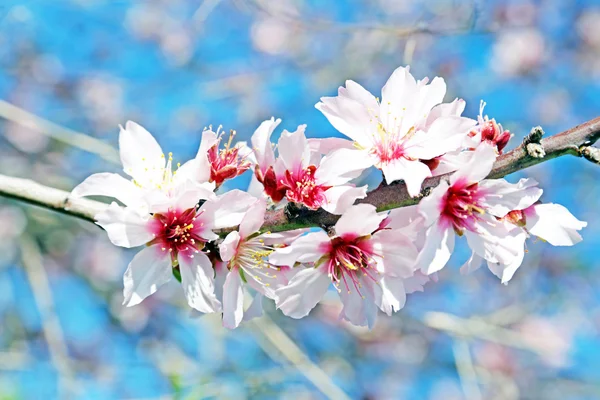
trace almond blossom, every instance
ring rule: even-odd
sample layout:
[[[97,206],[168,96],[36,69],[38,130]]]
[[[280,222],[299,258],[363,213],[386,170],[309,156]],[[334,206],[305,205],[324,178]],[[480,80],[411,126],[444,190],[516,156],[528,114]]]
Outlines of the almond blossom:
[[[351,207],[343,214],[334,227],[335,233],[331,238],[323,231],[309,233],[296,239],[290,246],[275,250],[268,258],[273,265],[282,265],[307,264],[289,280],[289,284],[276,290],[276,305],[284,314],[293,318],[301,318],[307,315],[321,299],[332,283],[339,293],[344,306],[340,316],[354,324],[373,326],[378,308],[390,315],[404,306],[406,295],[404,280],[414,275],[414,261],[417,255],[417,251],[414,245],[401,229],[380,229],[380,225],[385,218],[386,214],[378,214],[374,206],[363,204]]]
[[[305,135],[305,125],[299,126],[295,132],[283,131],[278,142],[278,156],[276,160],[270,140],[270,136],[279,122],[272,120],[263,122],[252,138],[257,165],[256,170],[256,175],[259,181],[263,183],[265,192],[275,202],[281,201],[284,195],[288,201],[304,205],[313,210],[320,208],[335,214],[340,214],[357,199],[366,197],[366,187],[357,187],[347,183],[359,176],[363,168],[357,166],[346,157],[352,155],[347,153],[348,149],[340,149],[329,153],[323,157],[317,152],[311,150],[311,146]]]
[[[179,272],[183,289],[189,305],[196,310],[206,313],[220,311],[221,305],[214,293],[214,273],[211,261],[202,250],[206,242],[217,239],[214,229],[231,227],[240,223],[247,209],[256,199],[244,192],[237,190],[230,191],[221,196],[217,196],[211,193],[203,195],[193,187],[189,190],[180,190],[177,196],[167,210],[150,215],[129,207],[123,208],[114,203],[105,211],[96,216],[98,225],[104,228],[113,244],[124,247],[146,246],[133,258],[124,275],[124,305],[131,306],[138,304],[144,299],[170,280],[174,269]],[[207,199],[201,206],[197,207],[199,198]]]
[[[237,327],[243,319],[247,320],[251,317],[259,316],[262,312],[262,295],[275,300],[275,290],[279,287],[288,283],[289,268],[286,266],[278,267],[270,264],[267,259],[276,247],[282,247],[290,243],[299,236],[308,231],[307,229],[301,229],[280,233],[269,233],[259,234],[259,230],[263,224],[266,211],[266,199],[261,199],[251,206],[240,223],[239,230],[230,232],[219,246],[220,257],[225,262],[226,268],[217,273],[225,273],[222,292],[223,326],[232,329]],[[258,293],[249,308],[252,313],[248,315],[244,311],[244,282]]]
[[[513,136],[508,130],[504,130],[501,124],[498,124],[494,118],[490,120],[488,116],[483,114],[486,103],[481,100],[480,107],[480,113],[478,117],[478,121],[477,126],[470,131],[468,135],[470,139],[470,147],[476,147],[481,143],[485,142],[497,148],[498,154],[502,154],[503,150]]]
[[[469,163],[451,175],[449,182],[443,181],[426,197],[419,203],[419,210],[425,219],[426,235],[424,246],[419,255],[417,262],[423,272],[429,274],[440,270],[446,265],[454,248],[455,235],[465,236],[470,247],[476,255],[493,263],[509,264],[518,257],[522,247],[517,244],[515,237],[517,233],[499,219],[507,215],[510,211],[526,209],[535,203],[543,192],[532,179],[523,179],[516,184],[511,184],[503,179],[485,180],[491,169],[496,157],[496,149],[487,143],[477,149]]]
[[[425,161],[434,159],[449,152],[460,150],[466,135],[475,124],[474,120],[460,116],[464,104],[459,100],[449,104],[442,103],[446,90],[446,85],[442,78],[436,77],[429,85],[427,77],[417,82],[407,68],[401,67],[394,71],[382,90],[381,102],[356,82],[346,80],[346,87],[340,87],[336,97],[323,97],[316,106],[336,129],[354,141],[355,150],[346,150],[353,164],[366,168],[372,165],[382,170],[387,184],[403,179],[411,196],[418,195],[424,179],[433,175],[430,168]]]
[[[236,134],[235,130],[230,132],[229,139],[223,148],[219,149],[223,134],[220,126],[216,133],[209,129],[203,132],[202,140],[208,143],[204,146],[209,146],[207,154],[210,171],[210,175],[209,182],[214,182],[217,188],[220,187],[225,180],[234,178],[247,170],[251,167],[251,163],[247,157],[252,151],[247,147],[245,142],[239,142],[232,146],[232,142]],[[202,156],[200,151],[198,157]]]
[[[127,206],[138,207],[146,207],[149,193],[155,201],[164,203],[174,196],[175,188],[187,181],[201,186],[208,190],[212,190],[215,186],[208,183],[209,173],[205,152],[203,150],[204,157],[199,157],[186,163],[173,173],[172,168],[173,157],[171,153],[166,157],[160,146],[152,135],[144,128],[132,121],[128,121],[124,128],[120,126],[119,143],[120,156],[124,172],[132,178],[129,180],[116,173],[101,173],[93,174],[72,190],[71,196],[76,197],[99,195],[115,198]]]
[[[501,219],[504,224],[512,233],[509,239],[519,251],[517,256],[509,263],[487,261],[488,268],[506,284],[513,276],[522,263],[525,252],[525,242],[528,237],[535,236],[555,246],[571,246],[583,240],[578,231],[586,227],[587,223],[577,219],[562,205],[550,203],[536,203],[524,209],[511,211]],[[485,260],[474,252],[470,258],[461,269],[461,273],[469,273],[479,268]]]

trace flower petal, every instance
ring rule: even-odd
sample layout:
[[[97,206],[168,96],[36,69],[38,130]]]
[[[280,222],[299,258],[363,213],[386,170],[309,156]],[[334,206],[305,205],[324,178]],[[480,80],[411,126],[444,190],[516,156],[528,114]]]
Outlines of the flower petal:
[[[202,212],[202,219],[208,229],[217,229],[235,226],[239,224],[249,208],[257,199],[245,192],[236,189],[228,192],[214,199],[207,200],[200,208],[200,212]]]
[[[170,254],[160,251],[157,246],[144,247],[139,253],[138,252],[130,263],[124,275],[124,300],[123,304],[128,307],[136,305],[155,292],[161,286],[169,281],[172,277]]]
[[[431,159],[452,151],[459,150],[463,143],[465,137],[471,128],[476,125],[476,121],[472,119],[464,117],[443,117],[435,120],[431,125],[427,131],[419,131],[407,141],[406,148],[406,154],[411,157],[426,160]]]
[[[263,198],[256,201],[248,210],[240,223],[239,230],[240,235],[242,238],[246,238],[252,234],[259,231],[264,221],[264,217],[266,213],[266,199]]]
[[[352,185],[343,185],[330,188],[324,192],[327,201],[321,207],[327,212],[338,215],[342,214],[355,203],[357,199],[364,199],[367,195],[367,186],[356,187]]]
[[[223,288],[223,326],[229,329],[236,329],[244,317],[244,311],[243,307],[244,303],[244,295],[241,277],[238,268],[230,270],[226,278]]]
[[[318,184],[326,186],[333,186],[345,184],[351,180],[356,178],[366,169],[374,165],[374,161],[367,151],[355,149],[338,149],[328,155],[323,157],[315,173],[315,179]]]
[[[485,191],[484,201],[488,211],[495,216],[499,217],[503,217],[511,211],[516,210],[523,210],[534,204],[541,196],[543,192],[542,188],[537,187],[538,183],[533,179],[527,179],[523,178],[516,184],[510,183],[503,179],[492,179],[482,181],[479,185],[481,189]]]
[[[75,197],[94,196],[105,196],[114,198],[120,201],[125,205],[135,207],[144,203],[141,200],[142,190],[134,185],[134,183],[117,174],[111,173],[98,173],[90,176],[72,190],[71,196]]]
[[[441,270],[447,263],[454,249],[455,235],[451,227],[443,224],[435,223],[427,231],[424,246],[417,258],[416,265],[420,267],[422,272],[428,275]]]
[[[274,265],[283,266],[288,266],[293,267],[296,262],[301,263],[315,262],[321,258],[327,251],[326,247],[330,244],[330,239],[326,233],[322,231],[309,233],[294,240],[290,246],[276,249],[269,257],[269,262]]]
[[[468,274],[480,268],[484,260],[481,256],[476,253],[477,252],[472,251],[472,253],[469,259],[460,269],[460,273],[463,274]]]
[[[219,252],[220,258],[224,261],[230,261],[236,254],[240,240],[240,234],[236,231],[231,231],[226,237],[219,245]]]
[[[118,246],[130,248],[139,246],[150,242],[154,237],[149,227],[150,215],[142,215],[130,208],[123,208],[113,202],[107,209],[95,216],[98,225],[102,227],[107,232],[108,236],[112,243]]]
[[[526,227],[531,234],[539,237],[548,242],[554,246],[571,246],[583,240],[577,231],[582,229],[587,226],[587,222],[580,221],[571,214],[564,206],[558,204],[549,203],[545,204],[536,204],[526,211]]]
[[[474,152],[469,162],[455,172],[450,178],[451,186],[459,180],[463,180],[469,183],[474,183],[479,182],[485,178],[490,172],[496,159],[497,155],[495,147],[492,146],[487,143],[482,143]]]
[[[364,296],[356,290],[347,291],[342,288],[340,292],[339,292],[343,307],[339,314],[340,319],[344,319],[357,326],[366,326],[370,329],[374,326],[377,315],[377,307],[373,301],[373,296],[370,290],[368,293],[366,287],[361,283],[364,282],[368,285],[365,279],[360,281],[364,292]]]
[[[336,223],[335,227],[336,237],[354,238],[369,235],[375,231],[386,216],[377,213],[375,206],[368,204],[360,204],[347,209],[345,212]]]
[[[423,181],[427,178],[431,176],[431,171],[427,165],[419,161],[413,160],[409,160],[405,158],[400,158],[381,165],[381,167],[383,174],[388,185],[395,181],[402,179],[404,180],[409,194],[412,197],[419,195]]]
[[[119,138],[119,144],[120,156],[124,172],[135,179],[138,183],[145,187],[149,187],[162,182],[162,176],[166,161],[162,149],[153,136],[145,129],[136,123],[128,120],[124,129],[121,127]]]
[[[310,149],[305,134],[306,125],[300,125],[295,132],[291,132],[284,130],[278,142],[278,146],[279,156],[282,160],[287,170],[291,172],[295,172],[307,167],[310,160]]]
[[[273,145],[270,140],[272,134],[274,130],[280,123],[281,119],[274,120],[273,116],[270,120],[266,120],[261,123],[252,136],[251,141],[255,156],[260,169],[263,173],[271,166],[275,163],[275,157],[273,149]]]
[[[200,252],[195,254],[194,258],[183,256],[179,257],[179,265],[182,281],[182,286],[189,305],[193,308],[204,313],[211,313],[221,311],[221,303],[216,299],[214,284],[214,270],[212,264],[208,258],[204,253]]]
[[[327,274],[326,269],[322,268],[306,268],[297,273],[290,281],[288,285],[280,288],[276,292],[276,306],[287,316],[297,319],[304,317],[313,309],[326,293],[331,281]]]
[[[378,232],[373,235],[370,241],[373,247],[373,251],[382,257],[378,261],[379,272],[392,276],[406,278],[410,277],[414,274],[415,264],[418,254],[417,248],[409,238],[405,236],[401,230],[386,229]]]

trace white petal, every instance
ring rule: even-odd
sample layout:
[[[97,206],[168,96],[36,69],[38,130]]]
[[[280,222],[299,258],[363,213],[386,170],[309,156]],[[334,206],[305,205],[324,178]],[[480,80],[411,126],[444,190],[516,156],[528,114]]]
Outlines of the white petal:
[[[331,282],[324,268],[306,268],[297,273],[290,281],[288,285],[277,290],[276,293],[276,306],[286,315],[292,318],[298,319],[307,315],[312,310],[325,294]]]
[[[426,275],[419,271],[415,271],[415,274],[411,277],[405,278],[403,284],[404,284],[404,288],[407,294],[418,292],[423,292],[425,284],[431,280],[436,281],[436,279],[429,279],[435,276],[435,274],[431,275]]]
[[[166,161],[162,149],[153,136],[145,129],[136,123],[128,120],[124,129],[120,129],[119,142],[120,156],[124,172],[131,176],[143,186],[149,186],[162,182],[162,176]]]
[[[427,178],[431,176],[431,172],[428,166],[419,161],[412,161],[404,158],[400,158],[387,163],[382,164],[381,168],[387,183],[390,184],[395,181],[402,179],[405,181],[409,195],[412,197],[419,195],[423,181]]]
[[[347,96],[345,92],[340,87],[340,94],[336,97],[322,97],[320,102],[314,106],[323,113],[330,123],[339,131],[364,147],[371,147],[372,141],[369,132],[373,132],[376,127],[376,123],[372,117],[372,113],[378,111],[375,109],[370,111],[361,103]]]
[[[375,324],[377,313],[377,307],[373,301],[372,291],[368,291],[364,284],[361,290],[365,293],[362,295],[352,287],[352,290],[347,291],[343,286],[339,292],[343,307],[339,315],[340,319],[344,319],[357,326],[368,326],[370,330]],[[365,282],[364,278],[361,282]]]
[[[288,245],[292,243],[295,239],[309,232],[312,228],[302,228],[294,230],[281,232],[267,233],[262,234],[258,237],[263,240],[266,245],[280,244],[284,244]]]
[[[373,158],[369,155],[367,151],[355,149],[340,149],[334,151],[323,158],[315,173],[316,183],[327,186],[334,186],[344,184],[357,177],[366,169],[373,166]]]
[[[385,313],[389,316],[403,308],[406,301],[406,292],[404,286],[403,279],[401,278],[384,275],[380,280],[378,284],[369,279],[363,279],[362,282],[369,292],[373,302]]]
[[[274,265],[293,267],[296,262],[302,263],[315,262],[327,252],[326,246],[330,244],[330,239],[326,233],[322,231],[312,232],[298,238],[289,246],[276,249],[269,257],[269,262]]]
[[[264,217],[266,213],[266,199],[258,199],[253,205],[252,204],[244,216],[241,222],[240,221],[239,231],[242,238],[246,238],[252,234],[259,231],[264,221]]]
[[[336,237],[350,237],[354,238],[369,235],[378,228],[381,222],[385,219],[385,215],[378,214],[375,206],[368,204],[360,204],[350,208],[340,217],[335,226]]]
[[[195,254],[194,258],[183,256],[178,258],[182,281],[182,286],[189,305],[200,312],[207,313],[217,312],[221,310],[221,303],[216,299],[214,284],[214,270],[212,264],[208,258],[204,253],[200,252]]]
[[[150,219],[149,215],[142,215],[130,208],[124,208],[117,205],[114,201],[107,209],[95,216],[97,222],[107,233],[109,238],[113,244],[123,247],[136,247],[150,242],[154,237],[149,227]]]
[[[468,274],[480,268],[484,260],[483,258],[473,251],[469,259],[460,269],[461,274]]]
[[[92,196],[105,196],[114,198],[120,201],[125,205],[135,207],[142,204],[141,198],[142,194],[142,190],[134,185],[134,183],[117,174],[111,173],[98,173],[90,176],[72,190],[71,196],[75,197]]]
[[[454,249],[455,233],[451,227],[436,223],[427,230],[425,242],[424,246],[417,258],[416,264],[420,267],[422,272],[428,275],[441,270],[447,263]]]
[[[351,80],[346,80],[346,88],[340,88],[341,94],[358,102],[363,105],[367,109],[376,110],[379,106],[377,99],[367,90],[359,84]]]
[[[270,166],[275,163],[275,158],[272,144],[270,140],[272,134],[274,130],[280,123],[281,119],[270,118],[272,119],[263,121],[253,134],[251,140],[252,145],[260,170],[264,172]]]
[[[462,99],[457,98],[451,103],[445,103],[439,104],[433,107],[429,113],[426,122],[420,128],[424,130],[427,130],[435,120],[442,117],[455,116],[461,116],[461,115],[465,108],[466,102]]]
[[[464,234],[471,249],[479,255],[488,261],[510,264],[523,248],[526,237],[521,235],[524,231],[511,224],[498,221],[493,217],[486,214],[482,218],[484,219],[475,224],[477,232],[472,232],[467,230]]]
[[[394,133],[397,129],[397,121],[402,121],[405,111],[410,109],[413,104],[418,89],[417,84],[414,78],[410,73],[409,68],[399,67],[392,74],[382,89],[382,97],[379,115],[385,127],[386,131]],[[408,121],[403,130],[408,130],[412,125],[412,121]]]
[[[237,328],[243,318],[244,314],[243,303],[244,305],[244,296],[242,282],[239,271],[236,267],[235,269],[230,270],[226,278],[223,289],[223,301],[222,305],[223,309],[223,326],[229,329],[233,329]]]
[[[342,185],[333,187],[325,191],[326,203],[321,206],[327,212],[338,215],[342,214],[355,203],[357,199],[364,199],[367,195],[367,186],[355,187],[352,185]]]
[[[386,229],[378,232],[373,235],[370,241],[373,247],[374,252],[382,257],[377,264],[380,268],[379,272],[392,276],[398,277],[407,278],[413,275],[418,254],[417,248],[410,239],[403,234],[401,230]]]
[[[319,154],[324,155],[336,150],[343,149],[355,149],[353,142],[349,140],[341,138],[335,138],[311,138],[307,139],[311,152]]]
[[[236,231],[231,231],[226,237],[219,245],[219,255],[223,261],[229,261],[235,256],[240,240],[240,234]]]
[[[484,201],[488,211],[492,214],[498,217],[502,217],[511,211],[516,210],[524,210],[536,202],[541,197],[543,190],[537,187],[537,182],[532,179],[522,179],[516,184],[512,184],[503,179],[492,179],[482,181],[479,186],[485,193]]]
[[[245,312],[244,311],[243,321],[248,321],[263,315],[263,307],[262,302],[264,297],[259,291],[255,296],[252,302]]]
[[[476,121],[469,118],[461,117],[443,117],[434,121],[427,131],[419,131],[412,137],[408,141],[406,145],[406,154],[411,157],[422,159],[431,159],[446,153],[460,149],[465,137],[471,128],[476,125]]]
[[[580,242],[582,238],[577,231],[582,229],[587,226],[587,222],[580,221],[576,218],[564,207],[558,204],[549,203],[547,204],[537,204],[530,208],[526,214],[526,227],[531,234],[539,237],[555,246],[570,246]]]
[[[445,202],[444,198],[449,188],[449,184],[445,181],[441,181],[438,186],[433,189],[430,195],[422,199],[418,205],[419,212],[425,219],[425,225],[428,226],[438,220],[444,207]]]
[[[523,244],[526,238],[526,232],[521,232],[519,237],[515,237],[515,240],[522,245],[518,248],[518,253],[510,262],[505,264],[497,262],[488,261],[488,267],[492,273],[501,279],[501,284],[507,284],[514,275],[522,263],[524,256],[524,248]]]
[[[172,273],[170,254],[165,252],[161,252],[158,246],[146,247],[136,254],[127,269],[124,275],[124,305],[129,306],[137,305],[147,297],[156,292],[158,288],[170,280]]]
[[[240,223],[248,209],[257,199],[245,192],[236,189],[225,193],[214,200],[210,199],[203,204],[200,209],[202,213],[202,219],[210,229],[217,229],[235,226]]]
[[[495,147],[483,142],[475,151],[468,163],[455,172],[450,179],[450,183],[453,184],[461,180],[463,180],[469,183],[475,183],[484,179],[490,172],[496,159],[497,155]]]
[[[291,132],[284,130],[278,142],[278,146],[279,156],[283,161],[287,170],[294,172],[307,167],[310,160],[310,148],[304,132],[305,132],[306,125],[300,125],[295,132]]]

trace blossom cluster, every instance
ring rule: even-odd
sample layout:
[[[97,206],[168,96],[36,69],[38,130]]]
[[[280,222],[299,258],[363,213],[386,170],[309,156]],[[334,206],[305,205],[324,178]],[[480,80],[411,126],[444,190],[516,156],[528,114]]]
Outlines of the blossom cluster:
[[[423,289],[449,261],[457,236],[464,236],[473,254],[460,270],[466,274],[486,263],[491,272],[507,284],[523,261],[526,240],[533,235],[555,246],[570,246],[582,240],[577,232],[586,226],[561,205],[540,202],[542,191],[532,178],[511,183],[503,179],[486,179],[498,155],[502,152],[512,135],[493,119],[483,116],[483,105],[477,120],[462,116],[466,104],[461,98],[445,104],[446,85],[442,78],[415,80],[406,66],[396,69],[383,88],[380,100],[354,81],[347,81],[335,97],[323,97],[316,106],[337,130],[349,138],[307,139],[305,124],[291,132],[283,130],[275,146],[270,139],[282,121],[272,118],[261,123],[252,136],[250,146],[243,142],[233,143],[234,131],[224,145],[222,130],[205,129],[195,158],[174,169],[172,153],[166,155],[151,134],[138,124],[129,121],[120,131],[119,144],[123,170],[130,178],[111,173],[93,174],[73,190],[72,196],[108,196],[117,200],[95,217],[115,245],[129,248],[142,246],[124,273],[124,304],[133,307],[174,277],[179,280],[189,306],[201,313],[222,313],[224,327],[235,328],[243,321],[261,315],[263,299],[268,297],[287,317],[304,318],[333,286],[343,303],[340,318],[357,325],[373,326],[379,309],[389,316],[404,306],[407,294]],[[419,196],[425,178],[444,175],[439,184],[416,205],[380,212],[367,200],[367,186],[355,186],[356,179],[366,170],[373,167],[380,169],[387,184],[401,180],[412,197]],[[285,206],[288,202],[313,210],[322,209],[339,217],[334,226],[275,232],[261,230],[267,211]],[[221,193],[221,183],[253,169],[252,181],[247,191],[233,190]]]

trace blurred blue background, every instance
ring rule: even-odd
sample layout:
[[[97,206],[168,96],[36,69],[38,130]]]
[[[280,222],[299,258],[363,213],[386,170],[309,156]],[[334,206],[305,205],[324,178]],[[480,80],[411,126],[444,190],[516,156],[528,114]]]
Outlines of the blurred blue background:
[[[313,106],[321,96],[334,94],[346,79],[357,80],[376,95],[396,66],[409,64],[416,78],[442,76],[448,84],[447,101],[462,96],[467,102],[466,116],[477,117],[480,98],[488,103],[485,112],[516,134],[507,148],[515,147],[532,126],[540,124],[550,135],[600,115],[600,1],[575,0],[516,1],[396,0],[319,1],[315,0],[150,0],[146,1],[106,0],[1,1],[0,8],[0,130],[0,172],[69,190],[92,172],[120,171],[109,148],[76,133],[80,132],[116,147],[119,125],[130,119],[144,125],[179,162],[194,156],[203,127],[211,125],[237,130],[239,140],[247,140],[262,120],[278,116],[288,130],[306,122],[308,136],[323,137],[339,135]],[[133,253],[112,246],[102,231],[90,224],[3,199],[0,205],[0,399],[298,398],[303,399],[340,398],[340,389],[351,399],[600,399],[600,280],[599,276],[600,216],[598,208],[600,169],[584,160],[564,156],[508,178],[513,181],[525,174],[538,180],[545,191],[543,201],[561,203],[590,225],[583,232],[585,241],[573,248],[557,248],[529,240],[527,259],[507,287],[485,269],[464,277],[457,270],[467,257],[463,247],[425,292],[410,295],[406,307],[393,317],[381,316],[372,332],[337,321],[340,306],[334,292],[304,320],[287,319],[270,305],[268,316],[231,332],[221,327],[218,314],[193,319],[175,282],[134,308],[122,307],[122,275]],[[228,188],[248,186],[248,173],[227,184]]]

